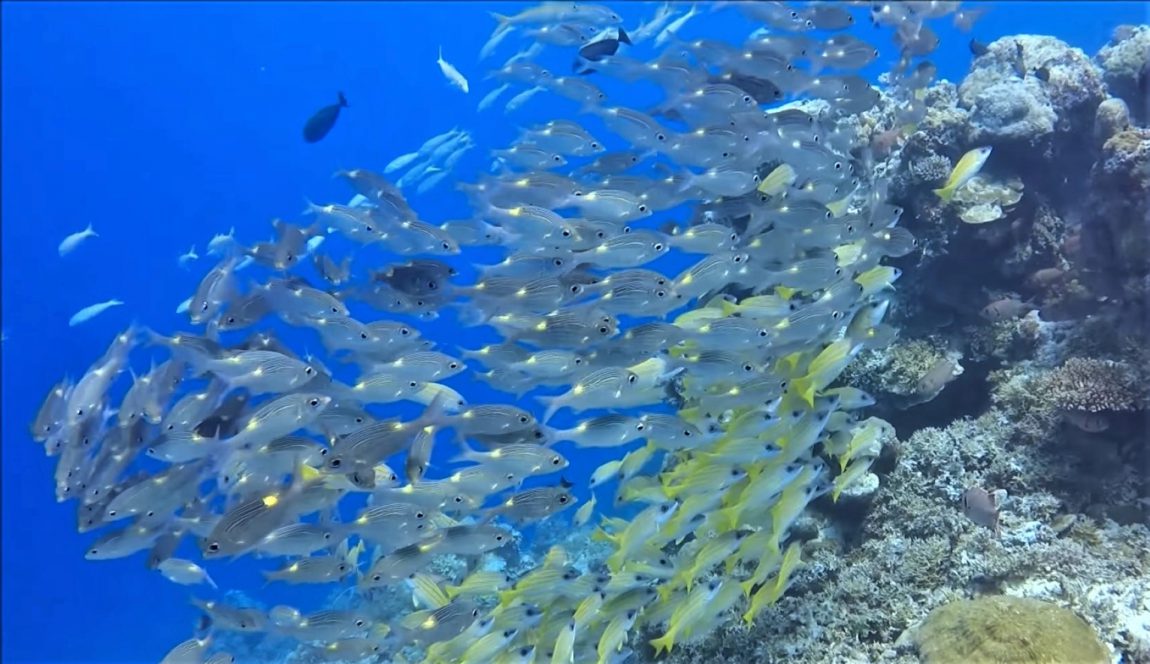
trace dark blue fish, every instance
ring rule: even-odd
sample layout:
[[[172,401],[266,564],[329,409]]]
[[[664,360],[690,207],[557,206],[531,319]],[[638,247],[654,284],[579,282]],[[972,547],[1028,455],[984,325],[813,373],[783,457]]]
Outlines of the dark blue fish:
[[[338,103],[327,106],[316,112],[307,122],[303,131],[304,140],[309,143],[314,143],[323,139],[331,130],[339,116],[341,108],[349,106],[343,93],[339,92],[339,98]]]
[[[631,45],[631,39],[623,29],[619,27],[616,38],[606,38],[595,41],[580,48],[579,56],[573,64],[573,71],[581,75],[592,74],[594,70],[587,67],[586,63],[597,61],[616,54],[620,43]]]

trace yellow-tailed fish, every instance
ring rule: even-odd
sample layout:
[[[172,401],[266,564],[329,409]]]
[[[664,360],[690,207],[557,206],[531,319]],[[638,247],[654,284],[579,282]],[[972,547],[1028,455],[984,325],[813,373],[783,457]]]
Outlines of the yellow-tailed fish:
[[[956,191],[968,182],[979,173],[992,151],[992,147],[988,146],[973,148],[962,156],[953,169],[943,187],[933,190],[944,203],[949,203]]]

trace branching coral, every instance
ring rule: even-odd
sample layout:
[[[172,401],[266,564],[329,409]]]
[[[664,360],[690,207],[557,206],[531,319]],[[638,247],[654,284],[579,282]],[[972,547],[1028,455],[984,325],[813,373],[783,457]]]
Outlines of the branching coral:
[[[1090,413],[1132,411],[1141,409],[1142,398],[1137,387],[1137,378],[1134,371],[1124,363],[1090,358],[1071,358],[1047,376],[1044,387],[1049,399],[1060,409],[1068,411],[1081,411]]]

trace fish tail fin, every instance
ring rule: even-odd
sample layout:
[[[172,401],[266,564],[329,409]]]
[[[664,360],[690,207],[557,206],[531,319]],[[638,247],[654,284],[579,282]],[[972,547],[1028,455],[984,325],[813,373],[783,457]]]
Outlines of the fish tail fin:
[[[94,230],[92,222],[89,222],[84,232],[87,235],[95,237],[99,237],[99,234]]]
[[[665,650],[669,653],[673,647],[674,643],[673,633],[669,632],[661,637],[650,640],[650,644],[655,648],[656,657],[664,650]]]
[[[739,505],[734,505],[724,508],[718,511],[717,516],[718,522],[716,525],[724,531],[730,530],[734,530],[738,524],[738,520],[741,510]]]
[[[625,30],[621,26],[617,30],[617,41],[624,43],[628,45],[632,45],[632,41],[630,37]]]
[[[942,188],[934,189],[933,192],[940,198],[943,203],[949,203],[954,195],[954,189],[951,187],[944,187]]]
[[[496,31],[496,33],[509,29],[511,26],[511,20],[508,16],[494,12],[488,12],[492,17],[497,20],[498,24]]]
[[[340,107],[350,107],[343,92],[338,90],[338,100]]]
[[[545,405],[546,409],[543,417],[540,421],[542,424],[546,424],[550,419],[555,414],[563,407],[563,404],[558,396],[541,396],[536,399]]]
[[[737,304],[725,299],[724,299],[719,302],[719,307],[724,317],[729,317],[735,312],[739,311],[739,306]]]
[[[815,385],[813,379],[808,376],[804,376],[796,379],[792,383],[796,396],[800,398],[808,407],[813,408],[813,404],[815,389]]]
[[[450,460],[451,463],[472,462],[477,462],[483,458],[478,456],[475,450],[468,445],[464,437],[457,437],[456,441],[461,449],[460,453]]]
[[[683,193],[695,186],[697,175],[690,171],[684,170],[682,174],[683,178],[677,189],[677,193]]]

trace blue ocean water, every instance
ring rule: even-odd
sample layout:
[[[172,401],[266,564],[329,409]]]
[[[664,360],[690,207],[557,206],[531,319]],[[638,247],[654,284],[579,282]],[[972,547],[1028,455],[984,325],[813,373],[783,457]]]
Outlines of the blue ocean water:
[[[513,13],[523,6],[509,3],[3,3],[2,256],[3,294],[3,660],[7,662],[154,662],[172,645],[188,636],[198,615],[184,589],[143,568],[142,556],[89,563],[82,555],[95,536],[76,534],[74,505],[55,503],[51,479],[53,464],[28,437],[27,426],[46,392],[60,376],[81,374],[115,334],[134,319],[165,333],[189,327],[175,306],[194,289],[208,261],[184,271],[176,258],[194,244],[203,255],[208,238],[231,227],[247,242],[268,237],[274,216],[299,222],[305,200],[346,202],[351,193],[330,175],[339,168],[382,168],[393,156],[416,149],[424,139],[456,126],[472,131],[480,147],[462,160],[454,176],[469,182],[488,167],[487,150],[507,145],[520,126],[576,114],[574,103],[540,96],[509,117],[498,106],[479,114],[474,103],[494,85],[482,73],[511,53],[507,50],[480,66],[475,57],[494,24],[487,12]],[[973,33],[983,43],[1008,34],[1049,34],[1093,54],[1118,24],[1145,22],[1147,9],[1138,3],[995,3]],[[245,588],[268,603],[321,601],[328,588],[261,587],[255,563],[245,560],[210,568],[221,587]],[[299,133],[309,114],[334,100],[342,90],[350,103],[328,138],[316,144],[305,144]],[[411,200],[426,220],[443,221],[467,214],[463,197],[447,185]],[[965,34],[940,26],[939,76],[955,80],[965,73],[970,57]],[[459,330],[446,319],[420,325],[426,336],[472,348],[496,340],[489,332],[459,341]],[[472,80],[469,97],[446,85],[434,61],[441,42],[446,56]],[[68,328],[67,319],[82,306],[115,297],[128,303],[80,327]],[[63,259],[56,254],[58,241],[91,223],[100,235]],[[480,382],[452,383],[475,403],[508,399]],[[727,20],[734,40],[748,31],[743,18],[728,13],[706,17],[710,36]],[[584,477],[608,455],[591,450],[575,459],[568,476]],[[629,27],[650,14],[655,4],[637,3],[616,7]],[[893,65],[893,47],[863,73],[874,76]],[[637,105],[627,88],[608,92]]]

